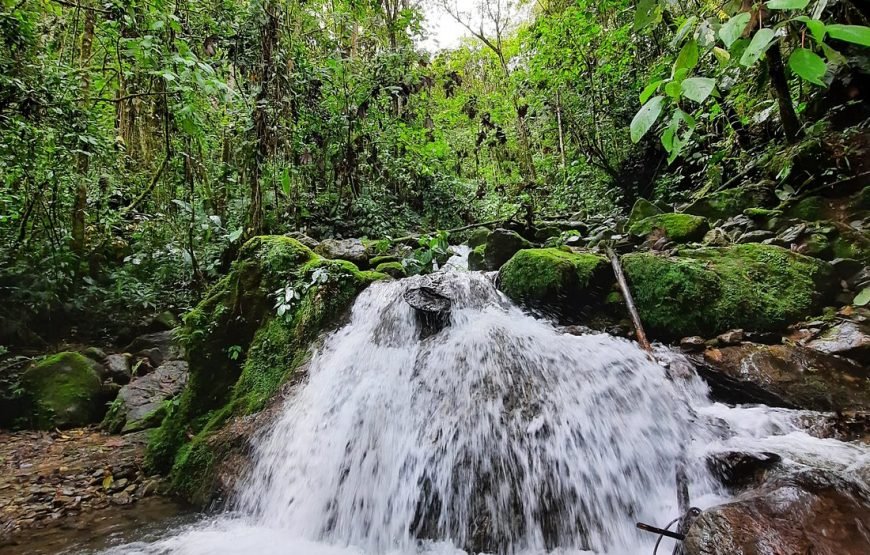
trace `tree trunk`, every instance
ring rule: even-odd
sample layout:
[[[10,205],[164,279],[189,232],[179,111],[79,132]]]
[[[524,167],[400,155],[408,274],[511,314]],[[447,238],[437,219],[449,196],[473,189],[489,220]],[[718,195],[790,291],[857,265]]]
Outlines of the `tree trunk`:
[[[801,126],[794,109],[785,72],[779,44],[774,42],[767,51],[767,61],[770,78],[779,107],[780,116],[786,137],[788,142],[793,144],[801,138]]]
[[[87,174],[89,167],[88,143],[82,141],[79,146],[80,152],[77,157],[78,180],[76,186],[72,215],[71,229],[72,237],[71,247],[74,254],[81,260],[84,255],[86,240]],[[81,79],[80,84],[82,97],[87,97],[90,86],[90,75],[88,69],[91,55],[94,36],[94,10],[85,9],[84,13],[85,17],[80,49],[80,63]],[[83,133],[87,133],[87,116],[83,116],[85,119]],[[87,7],[90,3],[83,0],[83,4]]]

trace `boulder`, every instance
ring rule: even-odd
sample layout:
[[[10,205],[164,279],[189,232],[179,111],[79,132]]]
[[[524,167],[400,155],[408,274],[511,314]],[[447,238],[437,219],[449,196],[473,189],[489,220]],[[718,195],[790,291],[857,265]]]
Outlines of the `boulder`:
[[[123,385],[129,383],[132,373],[132,356],[128,353],[118,353],[105,356],[103,363],[105,369],[104,378],[109,379],[115,383]]]
[[[164,331],[146,334],[137,337],[128,345],[124,349],[124,351],[140,357],[148,358],[154,368],[169,360],[177,360],[183,358],[184,355],[183,350],[177,341],[173,331],[167,330]]]
[[[487,238],[486,246],[484,256],[485,265],[487,270],[497,270],[513,256],[518,250],[533,248],[532,244],[517,233],[504,229],[495,229]]]
[[[633,253],[622,256],[622,264],[642,320],[651,332],[666,339],[698,334],[709,337],[731,328],[738,328],[750,331],[775,331],[820,309],[832,295],[837,284],[830,264],[771,245],[745,244],[718,248],[680,249],[677,256],[667,256],[651,253]]]
[[[297,231],[285,233],[285,236],[293,239],[297,241],[306,247],[313,250],[317,248],[320,242],[304,233]]]
[[[163,331],[172,330],[179,326],[180,322],[174,313],[170,311],[164,311],[153,318],[149,326],[149,329],[155,331]]]
[[[315,252],[328,259],[339,259],[348,261],[356,264],[360,269],[368,269],[369,252],[362,240],[354,238],[350,239],[327,239],[323,241],[315,248]]]
[[[642,220],[662,213],[661,209],[652,203],[644,199],[640,198],[633,205],[625,225],[625,229],[629,229]]]
[[[764,345],[744,343],[734,346],[707,349],[701,357],[695,357],[699,373],[708,383],[715,398],[730,403],[761,403],[779,407],[826,411],[870,410],[870,370],[842,359],[799,346],[787,345]]]
[[[679,344],[681,349],[685,352],[702,352],[706,347],[706,341],[701,336],[689,336],[681,339]]]
[[[473,249],[481,245],[485,245],[489,236],[491,232],[488,228],[475,228],[470,234],[467,243],[468,246]]]
[[[806,344],[807,347],[824,353],[843,356],[857,361],[865,365],[870,364],[870,325],[865,322],[861,323],[848,321],[844,321],[830,328],[814,339]]]
[[[732,502],[712,507],[703,511],[688,530],[683,546],[687,555],[783,555],[787,554],[854,555],[870,553],[870,506],[859,488],[835,479],[819,478],[810,473],[775,480],[761,488],[748,492]]]
[[[103,421],[103,428],[112,433],[128,433],[159,426],[167,411],[166,401],[177,396],[186,384],[188,375],[188,364],[184,361],[169,361],[157,368],[154,372],[138,378],[121,388]]]
[[[673,213],[655,215],[641,220],[629,227],[629,233],[635,236],[642,237],[659,234],[677,242],[699,241],[703,238],[709,229],[706,218],[689,214]]]
[[[778,454],[767,452],[753,452],[728,451],[711,454],[707,459],[707,467],[716,478],[725,485],[733,490],[763,483],[766,473],[778,465],[783,458]]]
[[[695,201],[683,209],[685,213],[702,216],[713,222],[717,220],[723,220],[740,215],[747,209],[755,207],[761,207],[772,201],[772,194],[768,188],[761,186],[747,186],[723,190],[710,193]]]
[[[407,272],[401,262],[395,261],[397,262],[384,262],[377,265],[374,271],[381,273],[386,274],[394,278],[401,278],[407,276]]]
[[[421,339],[437,333],[449,323],[449,317],[452,301],[432,286],[422,286],[407,290],[403,295],[404,300],[414,309],[421,327]]]
[[[21,375],[21,386],[26,396],[32,404],[32,412],[29,419],[37,429],[67,428],[86,425],[99,421],[105,412],[106,399],[103,393],[100,364],[76,352],[61,352],[38,361]]]
[[[589,253],[577,253],[559,248],[519,250],[501,269],[499,275],[499,288],[509,297],[518,302],[525,302],[536,305],[544,305],[561,310],[569,310],[601,302],[606,292],[605,284],[613,279],[608,260],[600,255]]]
[[[470,252],[468,258],[468,264],[469,270],[476,271],[486,270],[485,254],[486,250],[486,245],[479,245]]]

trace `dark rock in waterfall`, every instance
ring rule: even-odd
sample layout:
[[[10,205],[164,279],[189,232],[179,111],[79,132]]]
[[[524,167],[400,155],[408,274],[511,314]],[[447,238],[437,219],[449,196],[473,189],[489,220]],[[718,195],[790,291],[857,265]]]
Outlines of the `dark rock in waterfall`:
[[[407,290],[402,297],[410,306],[414,308],[421,326],[421,338],[431,336],[445,327],[449,322],[449,314],[451,306],[451,300],[432,287],[424,286]]]
[[[763,452],[759,453],[750,453],[734,451],[711,454],[707,460],[707,465],[712,474],[716,476],[725,485],[732,488],[739,488],[744,487],[762,482],[764,473],[781,462],[781,457],[774,453]]]

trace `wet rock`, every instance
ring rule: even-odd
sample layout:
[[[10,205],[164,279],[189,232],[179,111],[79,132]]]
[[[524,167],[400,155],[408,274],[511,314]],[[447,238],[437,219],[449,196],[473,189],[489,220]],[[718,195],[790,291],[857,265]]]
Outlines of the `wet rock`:
[[[384,262],[377,265],[375,269],[376,272],[383,273],[395,278],[402,278],[407,276],[407,271],[401,262]]]
[[[703,351],[706,347],[706,343],[705,339],[699,336],[688,336],[690,337],[685,337],[680,340],[680,346],[683,351],[688,352],[698,352]]]
[[[93,347],[88,347],[80,352],[85,356],[97,362],[100,362],[104,360],[107,354],[101,348],[91,346]]]
[[[742,496],[736,501],[706,509],[693,523],[683,544],[687,555],[734,555],[738,554],[779,555],[791,554],[854,555],[870,553],[870,506],[857,489],[833,480],[818,480],[804,475],[779,480]]]
[[[705,350],[702,357],[696,357],[699,372],[709,384],[714,397],[727,403],[762,403],[780,407],[827,411],[867,410],[870,406],[870,370],[845,360],[799,346],[785,345],[762,345],[746,343],[736,346]]]
[[[340,240],[334,239],[327,239],[323,241],[313,250],[325,258],[346,260],[355,264],[361,269],[368,269],[369,254],[365,244],[359,239],[353,238]]]
[[[452,303],[450,299],[440,293],[433,287],[424,286],[407,290],[403,295],[404,300],[415,309],[419,321],[421,325],[421,337],[425,338],[436,333],[445,327],[449,322],[449,314]]]
[[[124,349],[125,352],[131,353],[135,356],[139,356],[147,358],[151,363],[153,367],[158,367],[166,361],[173,360],[177,360],[183,358],[183,350],[177,342],[173,331],[168,330],[142,335],[136,338],[128,345]]]
[[[806,343],[807,347],[824,353],[838,355],[853,359],[863,364],[870,364],[870,324],[844,321],[823,332],[816,338]]]
[[[765,472],[776,465],[781,461],[781,457],[774,453],[750,453],[734,451],[711,454],[707,460],[707,465],[710,471],[725,485],[732,488],[744,487],[753,484],[761,483]]]
[[[468,246],[473,249],[481,245],[485,245],[489,236],[491,232],[488,228],[477,228],[470,233],[467,243]]]
[[[730,330],[724,333],[717,336],[718,345],[723,346],[728,346],[739,345],[744,339],[744,331],[741,329],[736,329],[734,330]]]
[[[523,249],[533,248],[532,244],[515,232],[504,229],[496,229],[488,236],[484,253],[484,258],[486,269],[493,270],[497,270],[511,258],[514,254]]]
[[[105,369],[105,378],[109,379],[118,384],[124,385],[129,383],[131,377],[132,357],[129,353],[119,353],[106,356],[103,361],[103,365]]]
[[[179,394],[187,383],[188,373],[188,364],[184,361],[169,361],[159,367],[153,372],[141,377],[122,387],[104,419],[103,427],[113,433],[128,433],[158,426],[166,412],[165,402]]]

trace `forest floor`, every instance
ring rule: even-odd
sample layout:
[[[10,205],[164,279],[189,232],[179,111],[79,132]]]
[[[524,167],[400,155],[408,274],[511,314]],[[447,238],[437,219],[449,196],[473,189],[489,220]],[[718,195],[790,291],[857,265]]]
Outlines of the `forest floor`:
[[[107,434],[94,427],[64,430],[63,432],[25,431],[16,432],[0,431],[0,546],[6,544],[13,535],[25,529],[40,528],[60,523],[66,518],[108,507],[130,505],[161,490],[160,478],[146,475],[142,467],[148,432],[143,432],[121,436]]]

